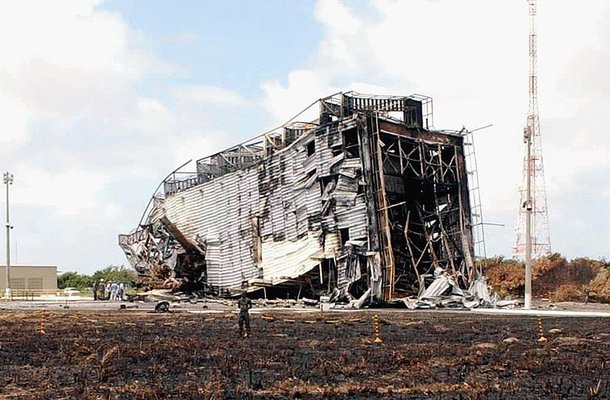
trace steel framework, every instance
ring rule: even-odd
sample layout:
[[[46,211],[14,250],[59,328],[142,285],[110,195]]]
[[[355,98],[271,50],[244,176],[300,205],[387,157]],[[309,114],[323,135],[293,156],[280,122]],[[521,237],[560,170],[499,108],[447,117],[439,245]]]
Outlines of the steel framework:
[[[547,202],[543,163],[542,145],[538,107],[537,84],[537,38],[535,20],[537,12],[537,5],[536,0],[528,0],[530,24],[529,45],[529,109],[524,132],[525,154],[523,164],[523,184],[520,190],[521,196],[519,211],[519,222],[517,228],[516,244],[513,250],[513,256],[518,259],[525,260],[531,250],[531,258],[539,258],[551,252],[551,245],[548,224]]]

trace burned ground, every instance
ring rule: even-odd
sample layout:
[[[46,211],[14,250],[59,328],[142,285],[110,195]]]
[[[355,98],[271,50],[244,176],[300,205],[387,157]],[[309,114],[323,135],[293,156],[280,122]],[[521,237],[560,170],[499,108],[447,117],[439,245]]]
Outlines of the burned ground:
[[[236,330],[237,320],[234,314],[157,314],[138,312],[5,312],[0,318],[0,398],[14,399],[67,398],[90,399],[220,399],[314,399],[327,398],[350,399],[380,398],[439,399],[608,398],[610,394],[610,330],[606,319],[590,318],[542,318],[547,343],[539,343],[536,319],[532,317],[490,317],[467,313],[380,312],[382,345],[373,343],[373,313],[305,313],[252,315],[252,336],[246,339],[238,337]]]

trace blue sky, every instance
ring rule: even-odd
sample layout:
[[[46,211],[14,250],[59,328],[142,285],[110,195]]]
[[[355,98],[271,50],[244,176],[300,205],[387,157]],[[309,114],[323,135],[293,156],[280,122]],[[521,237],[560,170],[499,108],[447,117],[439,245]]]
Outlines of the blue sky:
[[[261,84],[275,77],[287,75],[290,70],[307,62],[322,37],[322,27],[312,16],[315,2],[309,0],[299,1],[277,0],[248,2],[244,1],[183,1],[177,2],[141,1],[111,1],[101,4],[100,8],[120,13],[131,28],[141,32],[143,44],[147,49],[184,68],[185,72],[169,77],[164,82],[168,84],[203,84],[220,86],[237,91],[248,99],[262,95]]]
[[[425,94],[434,98],[434,127],[441,129],[475,128],[493,123],[475,136],[485,221],[506,225],[486,229],[488,255],[510,255],[515,238],[522,164],[522,134],[527,110],[528,40],[528,13],[526,1],[451,0],[179,1],[62,0],[54,2],[30,0],[0,3],[0,169],[16,174],[12,188],[13,262],[56,264],[62,269],[90,273],[107,265],[127,263],[117,244],[117,235],[134,229],[152,192],[167,173],[187,160],[200,158],[274,127],[316,99],[343,89],[382,94]],[[610,4],[603,0],[588,0],[586,8],[567,0],[539,0],[539,95],[552,248],[568,256],[610,257],[610,238],[603,229],[610,224],[610,214],[605,209],[610,197],[610,135],[610,76],[610,29],[605,22],[610,16]],[[4,261],[4,246],[0,246],[0,260]]]

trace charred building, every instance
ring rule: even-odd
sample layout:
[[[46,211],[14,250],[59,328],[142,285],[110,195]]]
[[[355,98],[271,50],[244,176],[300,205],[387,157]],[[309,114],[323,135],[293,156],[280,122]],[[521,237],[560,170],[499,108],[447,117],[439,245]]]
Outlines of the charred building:
[[[381,301],[423,293],[438,276],[446,276],[456,287],[467,288],[478,275],[474,263],[473,215],[466,163],[468,152],[464,133],[455,131],[435,131],[432,127],[432,100],[423,96],[372,96],[350,92],[336,94],[319,100],[319,118],[310,122],[292,122],[250,141],[197,161],[197,172],[190,175],[174,171],[162,184],[162,191],[153,197],[139,226],[131,233],[119,236],[119,243],[131,264],[143,277],[191,288],[204,288],[220,295],[231,295],[246,289],[287,290],[299,288],[319,295],[339,290],[357,297],[367,293]]]

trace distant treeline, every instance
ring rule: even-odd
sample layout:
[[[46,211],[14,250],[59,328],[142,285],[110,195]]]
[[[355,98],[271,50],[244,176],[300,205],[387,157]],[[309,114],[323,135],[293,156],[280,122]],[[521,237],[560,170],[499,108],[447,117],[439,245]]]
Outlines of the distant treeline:
[[[594,260],[586,258],[577,258],[569,261],[559,253],[554,253],[536,260],[532,264],[532,291],[534,297],[547,298],[552,301],[585,301],[610,302],[610,264],[606,259]],[[524,296],[524,264],[518,261],[500,258],[486,259],[482,261],[482,267],[490,285],[502,296]]]
[[[63,289],[68,287],[72,287],[81,290],[92,287],[94,282],[94,281],[102,279],[107,282],[109,281],[124,282],[132,282],[137,278],[134,270],[128,267],[121,265],[120,266],[112,265],[97,271],[92,275],[81,274],[77,272],[66,272],[57,276],[57,284],[59,289]]]

